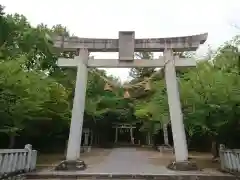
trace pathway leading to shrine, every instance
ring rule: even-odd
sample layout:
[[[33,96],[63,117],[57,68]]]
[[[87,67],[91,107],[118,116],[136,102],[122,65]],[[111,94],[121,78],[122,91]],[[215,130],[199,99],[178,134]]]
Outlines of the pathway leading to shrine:
[[[163,166],[152,165],[149,159],[149,151],[137,150],[139,149],[133,148],[116,148],[112,150],[112,151],[102,162],[97,165],[98,166],[91,167],[86,171],[90,172],[89,171],[96,173],[108,173],[113,174],[117,173],[122,174],[131,174],[148,173],[159,174],[168,172],[172,172],[165,167]]]
[[[231,179],[232,176],[215,171],[210,170],[198,171],[173,171],[166,168],[166,164],[167,165],[171,159],[175,159],[173,155],[164,153],[164,154],[155,151],[150,149],[144,148],[115,148],[113,149],[99,150],[95,152],[91,155],[83,154],[82,157],[88,165],[87,169],[83,171],[56,171],[49,169],[44,169],[37,172],[28,173],[27,175],[28,179],[42,179],[47,178],[51,179],[58,178],[65,178],[76,177],[84,179],[98,177],[106,178],[107,177],[114,177],[119,179],[121,177],[125,177],[133,179],[129,177],[138,177],[142,176],[161,177],[171,177],[183,179],[184,177],[203,178],[211,176],[211,178],[218,179],[223,176]]]

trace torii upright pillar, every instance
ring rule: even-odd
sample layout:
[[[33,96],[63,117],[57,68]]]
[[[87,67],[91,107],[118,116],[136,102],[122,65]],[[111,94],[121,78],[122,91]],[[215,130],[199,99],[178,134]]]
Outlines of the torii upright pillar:
[[[174,147],[175,153],[175,160],[177,160],[173,162],[168,166],[170,169],[187,170],[196,170],[197,168],[196,164],[188,161],[188,149],[187,145],[185,132],[182,112],[181,107],[179,91],[175,67],[175,61],[179,60],[178,56],[173,56],[173,51],[170,49],[165,49],[164,54],[165,68],[164,68],[166,84],[169,109],[171,123],[171,127],[173,136]]]
[[[79,55],[74,58],[75,60],[75,64],[73,63],[68,66],[73,66],[77,67],[77,72],[75,90],[73,103],[72,114],[69,136],[67,151],[66,160],[56,167],[56,170],[67,170],[69,169],[74,170],[81,170],[86,168],[86,166],[84,162],[79,160],[80,156],[80,151],[82,134],[83,120],[85,105],[85,98],[87,83],[88,68],[87,67],[88,55],[88,51],[85,49],[80,49],[79,54]]]

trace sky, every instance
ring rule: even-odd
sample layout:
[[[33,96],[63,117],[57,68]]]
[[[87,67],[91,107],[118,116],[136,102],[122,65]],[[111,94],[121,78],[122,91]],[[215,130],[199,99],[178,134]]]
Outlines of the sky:
[[[67,27],[70,33],[80,37],[105,38],[118,38],[118,31],[135,31],[135,38],[154,38],[191,35],[209,32],[208,41],[198,49],[198,54],[202,54],[207,50],[207,46],[211,45],[214,49],[240,32],[240,28],[236,29],[233,24],[240,26],[240,0],[221,0],[217,1],[209,0],[133,0],[70,0],[43,0],[39,1],[29,0],[0,0],[0,4],[5,5],[5,13],[19,13],[25,15],[31,24],[35,26],[42,23],[52,26],[57,24],[61,24]],[[127,80],[129,69],[107,69],[107,73],[118,77],[123,81]],[[94,53],[95,59],[100,58],[117,58],[117,53]]]

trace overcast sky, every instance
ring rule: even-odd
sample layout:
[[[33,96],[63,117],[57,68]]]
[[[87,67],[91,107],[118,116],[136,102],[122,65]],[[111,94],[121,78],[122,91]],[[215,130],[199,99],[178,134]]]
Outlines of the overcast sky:
[[[25,15],[32,25],[36,25],[40,23],[46,24],[50,26],[57,24],[61,24],[65,26],[73,33],[77,36],[84,37],[107,38],[118,38],[118,31],[135,31],[136,38],[164,37],[175,36],[180,36],[196,34],[208,32],[209,36],[205,45],[198,51],[204,51],[207,44],[217,47],[225,41],[230,39],[240,31],[232,27],[231,24],[238,24],[240,27],[240,0],[180,0],[105,0],[43,0],[39,1],[29,0],[0,0],[0,4],[4,4],[6,13],[19,13]],[[112,74],[121,78],[121,80],[126,80],[128,76],[128,69],[108,69],[108,73]],[[116,54],[96,53],[94,58],[117,58]]]

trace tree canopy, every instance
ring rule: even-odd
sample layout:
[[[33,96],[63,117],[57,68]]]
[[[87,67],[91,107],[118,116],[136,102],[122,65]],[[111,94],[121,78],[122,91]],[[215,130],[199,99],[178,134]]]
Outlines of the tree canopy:
[[[31,26],[26,17],[18,14],[10,15],[4,13],[4,8],[0,5],[0,86],[0,118],[0,139],[4,140],[3,146],[13,147],[25,142],[34,143],[36,139],[40,139],[36,146],[43,147],[47,139],[50,145],[52,141],[61,143],[68,138],[68,134],[70,121],[76,74],[76,69],[60,68],[55,65],[59,56],[71,57],[75,55],[70,52],[62,52],[53,48],[53,44],[50,37],[54,34],[71,36],[67,28],[62,25],[57,24],[51,28],[44,24],[40,24],[36,27]],[[229,146],[240,146],[237,142],[240,132],[239,118],[240,112],[240,76],[239,35],[232,40],[227,42],[212,54],[210,59],[202,59],[198,61],[196,68],[182,70],[178,70],[178,81],[185,127],[190,141],[197,137],[204,137],[206,141],[210,138],[225,143]],[[104,131],[105,125],[117,122],[140,122],[142,132],[149,132],[153,135],[158,133],[163,124],[170,122],[166,87],[164,77],[162,73],[150,81],[151,90],[146,92],[143,88],[131,89],[130,93],[133,98],[129,99],[123,98],[124,89],[120,86],[111,91],[104,91],[105,82],[102,76],[113,81],[119,81],[115,77],[107,76],[105,70],[93,69],[99,73],[89,72],[84,119],[84,125],[89,126],[97,131]],[[131,84],[143,81],[145,77],[149,77],[157,70],[154,68],[132,68],[129,74],[132,78]],[[153,59],[153,53],[137,53],[136,58]],[[17,137],[20,141],[15,142]]]

